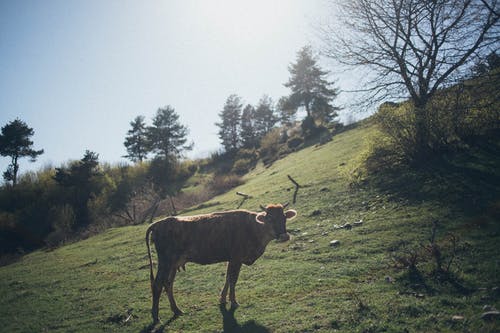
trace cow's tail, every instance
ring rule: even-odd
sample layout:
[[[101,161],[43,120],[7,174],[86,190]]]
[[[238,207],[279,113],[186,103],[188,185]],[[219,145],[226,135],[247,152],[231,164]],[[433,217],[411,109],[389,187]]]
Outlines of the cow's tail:
[[[150,268],[150,280],[152,291],[153,289],[154,278],[153,267],[153,263],[151,254],[150,239],[150,235],[152,231],[152,227],[155,225],[153,224],[149,226],[146,232],[146,242],[148,253],[149,262]]]

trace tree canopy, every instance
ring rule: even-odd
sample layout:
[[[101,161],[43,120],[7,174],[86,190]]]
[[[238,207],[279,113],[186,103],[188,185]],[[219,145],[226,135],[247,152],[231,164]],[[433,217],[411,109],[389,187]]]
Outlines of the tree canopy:
[[[333,83],[327,80],[329,72],[320,68],[315,57],[313,55],[311,47],[305,45],[297,54],[296,62],[289,66],[290,77],[289,81],[284,85],[292,90],[286,104],[288,108],[292,108],[296,110],[302,107],[305,109],[308,118],[312,118],[321,122],[328,122],[337,116],[338,108],[334,107],[332,103],[338,94],[338,90],[332,87]]]
[[[324,27],[322,33],[325,43],[325,54],[350,69],[364,69],[363,76],[359,78],[360,91],[364,93],[362,102],[371,105],[381,102],[389,98],[398,100],[409,98],[413,106],[415,140],[414,151],[415,160],[424,160],[432,148],[431,137],[432,126],[427,105],[440,89],[456,83],[464,78],[477,59],[486,57],[494,48],[498,48],[499,27],[498,22],[499,17],[497,0],[451,0],[431,1],[409,0],[381,0],[376,2],[368,0],[354,0],[339,3],[337,7],[336,24]]]
[[[241,99],[237,94],[232,94],[227,99],[222,110],[219,114],[221,121],[220,123],[216,123],[216,126],[219,127],[218,135],[225,150],[230,153],[236,151],[240,146],[240,132],[241,118],[242,106]]]
[[[34,162],[39,155],[43,154],[44,150],[37,150],[33,149],[33,142],[31,138],[34,134],[34,130],[31,128],[24,122],[18,119],[16,119],[1,128],[0,141],[0,156],[7,156],[11,158],[11,162],[8,167],[3,176],[6,181],[12,181],[14,187],[17,183],[17,179],[19,168],[18,159],[25,157],[30,157],[30,160]]]
[[[147,132],[151,149],[152,152],[157,154],[157,156],[165,159],[181,157],[184,151],[188,151],[192,149],[193,145],[187,143],[188,128],[179,122],[179,116],[171,106],[167,106],[159,109],[153,119],[152,126],[149,127]]]
[[[124,143],[127,151],[127,155],[123,156],[134,162],[141,162],[146,159],[148,154],[150,150],[150,143],[148,139],[148,134],[144,116],[137,116],[130,124],[132,128],[128,131]]]
[[[451,0],[431,1],[409,0],[383,0],[374,2],[369,0],[354,0],[339,3],[335,22],[322,28],[322,33],[326,55],[351,69],[364,68],[368,70],[359,79],[360,89],[368,93],[364,99],[370,103],[379,103],[388,98],[410,97],[416,107],[424,107],[440,87],[455,83],[466,68],[472,65],[475,59],[487,56],[493,48],[498,48],[498,6],[496,0]]]

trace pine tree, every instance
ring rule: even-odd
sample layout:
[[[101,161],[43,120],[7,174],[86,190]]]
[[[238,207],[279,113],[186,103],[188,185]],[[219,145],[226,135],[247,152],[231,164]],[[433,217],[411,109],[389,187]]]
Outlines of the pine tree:
[[[36,161],[37,156],[43,154],[43,150],[34,150],[32,147],[34,142],[29,138],[34,135],[34,131],[32,128],[28,127],[26,123],[18,119],[16,119],[1,128],[0,141],[0,156],[8,156],[11,158],[11,162],[8,167],[3,176],[6,181],[12,181],[12,185],[16,187],[19,168],[18,160],[23,157],[29,157],[32,162]]]
[[[76,216],[76,227],[87,226],[90,222],[90,214],[88,204],[92,197],[100,193],[103,189],[102,174],[99,168],[98,154],[92,151],[86,150],[84,157],[80,160],[71,164],[68,168],[56,168],[54,179],[60,186],[64,187],[66,191],[65,200],[71,205]]]
[[[191,150],[193,145],[187,143],[188,128],[179,122],[179,116],[171,106],[167,106],[163,108],[159,108],[152,122],[152,126],[148,127],[147,132],[148,139],[152,152],[155,153],[157,158],[161,158],[166,160],[172,158],[176,159],[181,156],[184,151]]]
[[[291,77],[285,86],[291,89],[291,94],[288,98],[289,105],[297,109],[303,107],[307,114],[307,118],[313,119],[325,123],[330,121],[337,116],[338,109],[331,104],[338,94],[338,90],[331,87],[333,82],[329,82],[326,78],[329,72],[323,70],[319,67],[310,47],[307,46],[298,51],[296,63],[289,65],[289,70]]]
[[[230,153],[234,153],[240,146],[241,141],[240,138],[240,128],[242,104],[241,103],[241,98],[235,94],[233,94],[228,97],[222,110],[219,114],[221,122],[216,124],[219,128],[218,134],[222,144],[226,152]]]
[[[272,100],[268,95],[264,95],[259,101],[256,107],[255,112],[255,123],[254,127],[257,134],[259,138],[261,138],[271,131],[278,121],[278,119],[275,114]]]
[[[258,137],[255,128],[255,109],[252,105],[248,104],[243,110],[241,117],[241,127],[240,136],[242,143],[242,147],[251,149],[257,147],[259,143]]]
[[[283,96],[279,100],[277,104],[277,110],[279,121],[282,125],[287,126],[291,126],[295,120],[296,116],[297,110],[289,101],[288,97]]]
[[[146,156],[150,150],[150,146],[149,144],[146,125],[144,120],[144,116],[137,116],[130,124],[132,128],[128,131],[125,140],[124,144],[127,151],[127,155],[123,156],[129,159],[133,162],[141,162],[148,157]]]

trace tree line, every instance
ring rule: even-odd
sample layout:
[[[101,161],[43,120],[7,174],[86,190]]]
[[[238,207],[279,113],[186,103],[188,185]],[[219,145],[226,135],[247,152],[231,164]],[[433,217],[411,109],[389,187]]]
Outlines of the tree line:
[[[332,122],[338,115],[339,108],[332,104],[339,92],[328,79],[330,73],[319,66],[310,46],[305,46],[297,54],[296,61],[289,66],[290,79],[284,85],[290,89],[290,95],[281,97],[276,104],[269,96],[264,95],[255,106],[248,104],[243,107],[242,98],[234,93],[228,97],[219,115],[220,121],[215,124],[219,128],[218,135],[221,143],[227,153],[234,154],[240,149],[250,149],[259,148],[261,139],[277,125],[289,127],[295,123],[298,113],[302,110],[305,115],[301,122],[304,138],[315,134],[318,126],[326,125]]]

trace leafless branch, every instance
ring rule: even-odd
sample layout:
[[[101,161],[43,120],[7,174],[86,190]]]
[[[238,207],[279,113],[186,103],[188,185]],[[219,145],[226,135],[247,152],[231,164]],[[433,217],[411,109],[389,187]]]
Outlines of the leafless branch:
[[[293,196],[293,204],[297,203],[296,202],[296,199],[298,191],[300,187],[300,185],[289,175],[287,175],[288,179],[295,185],[295,190]]]

